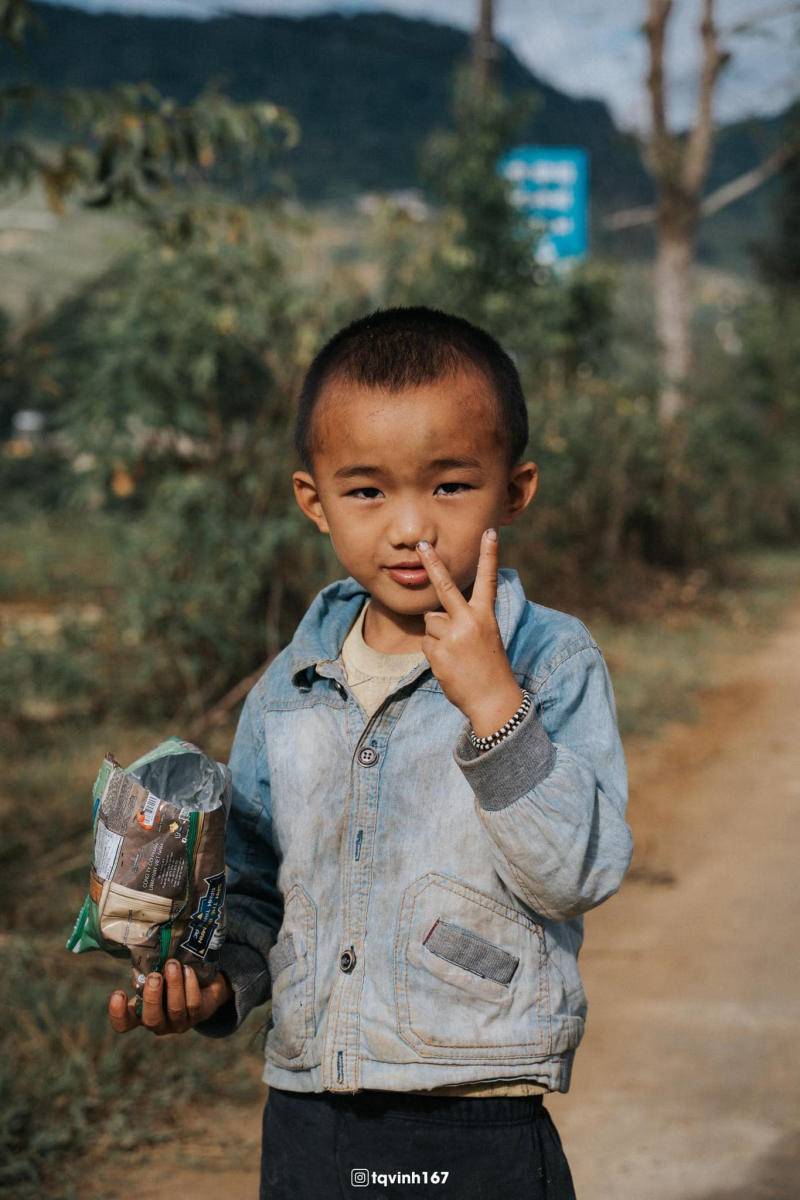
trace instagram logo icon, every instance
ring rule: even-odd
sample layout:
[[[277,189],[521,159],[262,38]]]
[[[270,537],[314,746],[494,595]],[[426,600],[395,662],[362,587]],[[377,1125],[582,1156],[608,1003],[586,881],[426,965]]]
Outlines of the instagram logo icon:
[[[364,1187],[368,1186],[369,1180],[369,1173],[367,1169],[359,1168],[353,1168],[351,1171],[351,1186],[358,1187]]]

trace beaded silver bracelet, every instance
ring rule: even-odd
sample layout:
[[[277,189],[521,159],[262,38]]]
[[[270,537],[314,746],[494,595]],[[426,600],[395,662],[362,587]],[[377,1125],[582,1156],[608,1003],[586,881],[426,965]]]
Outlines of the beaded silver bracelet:
[[[479,752],[488,750],[505,738],[512,730],[518,726],[532,705],[532,696],[523,688],[523,700],[519,708],[500,729],[491,734],[478,737],[470,726],[469,737],[472,744]]]

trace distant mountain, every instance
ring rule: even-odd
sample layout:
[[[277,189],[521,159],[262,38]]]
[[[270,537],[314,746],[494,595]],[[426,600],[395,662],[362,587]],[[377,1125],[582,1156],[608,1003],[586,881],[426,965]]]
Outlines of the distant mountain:
[[[7,53],[0,61],[0,83],[24,77],[57,86],[75,85],[97,87],[146,79],[181,102],[192,98],[213,78],[236,100],[268,99],[289,108],[301,122],[302,142],[287,158],[299,195],[310,200],[340,200],[366,190],[388,190],[418,185],[418,147],[432,129],[447,125],[449,89],[454,65],[469,54],[469,36],[455,28],[387,13],[331,14],[301,18],[232,15],[210,20],[90,13],[75,8],[40,4],[35,8],[45,27],[45,36],[30,39],[24,66]],[[540,102],[520,140],[545,144],[585,146],[590,156],[594,217],[615,209],[649,201],[652,192],[632,138],[619,133],[602,101],[572,98],[535,77],[508,48],[500,48],[499,73],[508,93],[534,89]],[[740,123],[723,131],[713,168],[716,182],[754,164],[780,137],[781,117]],[[763,224],[764,202],[738,204],[735,225],[746,215],[748,235],[753,232],[753,212]]]

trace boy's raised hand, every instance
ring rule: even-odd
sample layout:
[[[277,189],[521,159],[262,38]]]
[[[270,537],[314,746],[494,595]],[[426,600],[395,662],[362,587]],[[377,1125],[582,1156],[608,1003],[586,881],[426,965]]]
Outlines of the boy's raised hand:
[[[522,702],[523,694],[513,675],[500,634],[495,615],[498,574],[499,546],[496,531],[486,530],[482,537],[478,564],[470,600],[466,600],[435,550],[428,543],[418,542],[417,548],[444,611],[429,612],[424,615],[426,631],[421,647],[448,699],[468,717],[475,733],[484,736],[497,730],[512,716]]]
[[[114,991],[109,999],[108,1014],[111,1025],[118,1032],[126,1032],[141,1025],[158,1036],[181,1033],[209,1017],[233,995],[229,980],[221,972],[207,987],[201,987],[194,970],[171,959],[165,965],[166,987],[166,1004],[163,999],[163,976],[155,971],[147,976],[141,999],[141,1017],[137,1011],[138,996],[128,997],[124,991]]]

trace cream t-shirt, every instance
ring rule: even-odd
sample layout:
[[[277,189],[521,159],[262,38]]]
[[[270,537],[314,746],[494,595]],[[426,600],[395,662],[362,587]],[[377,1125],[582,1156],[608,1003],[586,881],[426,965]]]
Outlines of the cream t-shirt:
[[[369,646],[363,639],[363,626],[369,599],[367,599],[350,629],[342,646],[342,660],[349,686],[369,716],[375,712],[385,698],[394,683],[426,657],[420,650],[398,654],[380,652]],[[545,1086],[532,1081],[499,1081],[441,1086],[433,1089],[421,1090],[409,1094],[464,1096],[527,1096],[549,1091]]]

